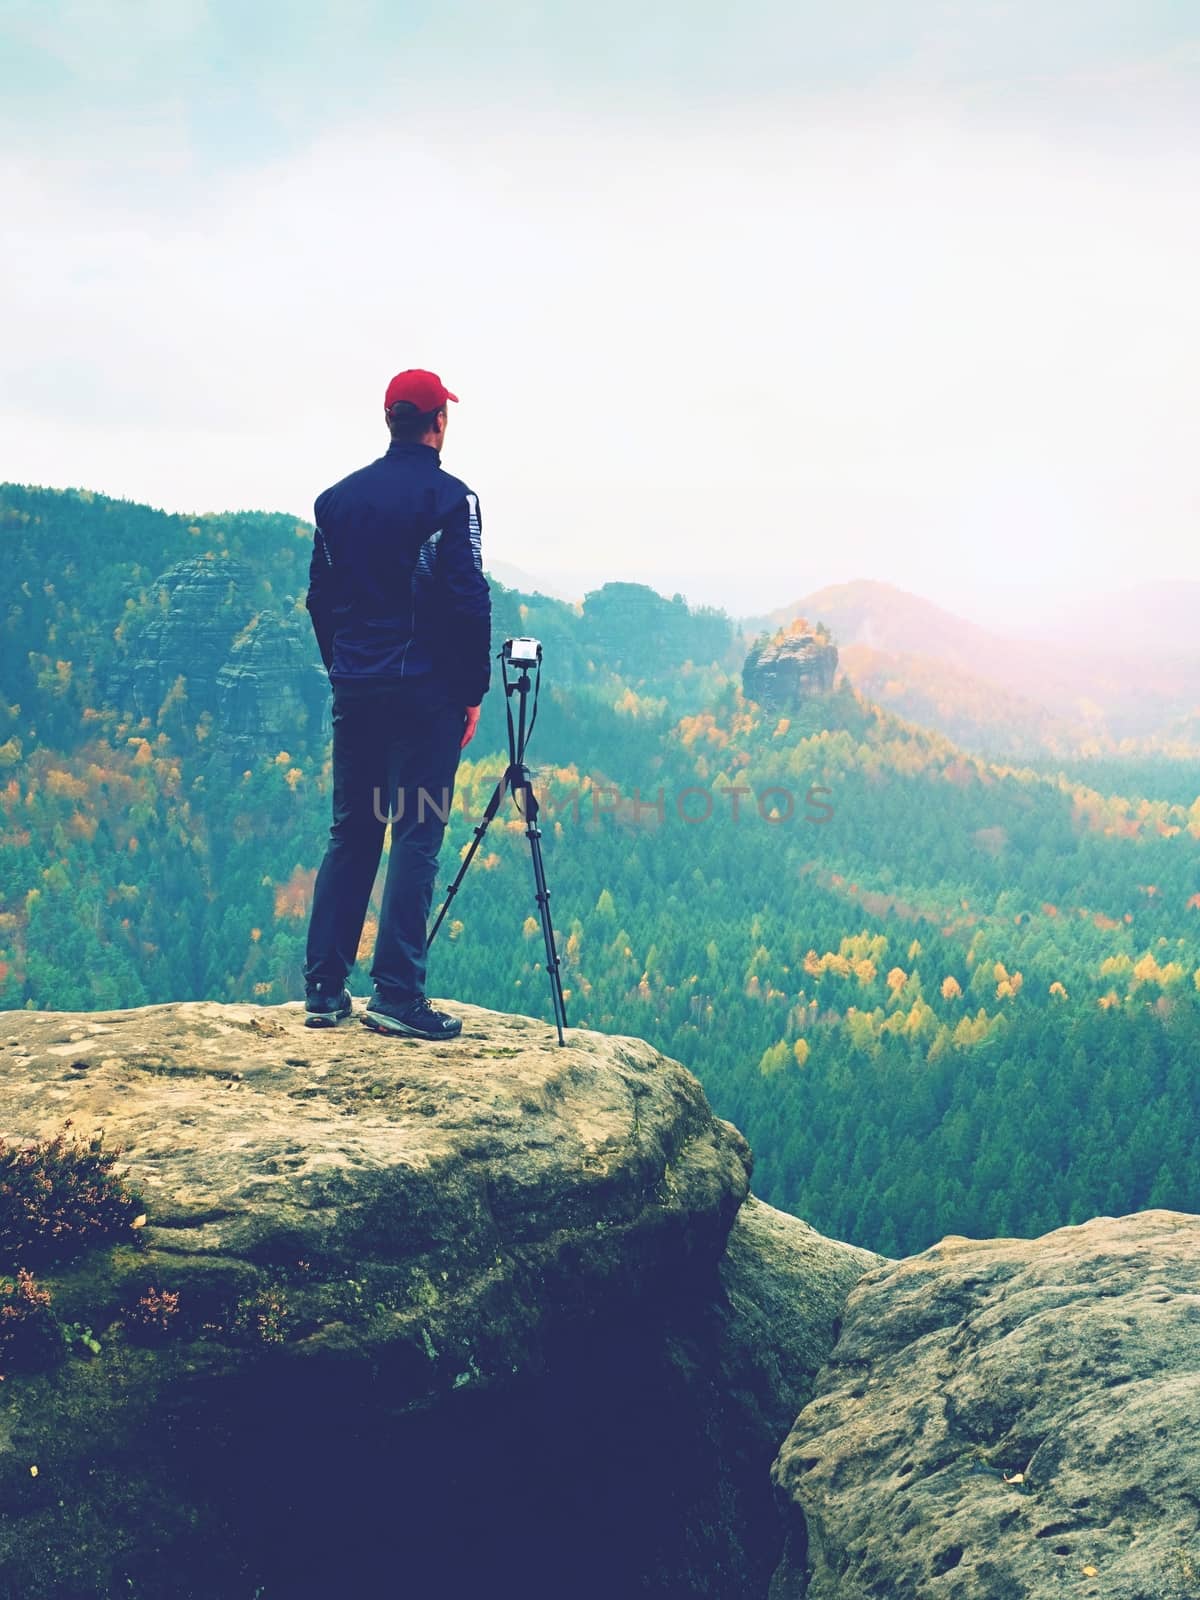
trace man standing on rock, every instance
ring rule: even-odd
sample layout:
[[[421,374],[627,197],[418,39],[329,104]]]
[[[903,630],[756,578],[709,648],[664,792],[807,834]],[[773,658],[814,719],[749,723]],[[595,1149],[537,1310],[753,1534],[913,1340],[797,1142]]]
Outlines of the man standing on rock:
[[[445,1040],[461,1033],[461,1021],[432,1007],[425,997],[427,924],[438,857],[461,751],[475,734],[482,698],[490,684],[490,591],[482,570],[480,506],[474,493],[439,465],[453,395],[433,372],[409,369],[393,378],[385,391],[385,415],[392,442],[383,456],[325,490],[315,501],[315,533],[306,603],[333,690],[333,819],[326,851],[315,882],[306,950],[306,1023],[330,1027],[352,1013],[345,982],[355,962],[390,810],[391,842],[371,974],[375,991],[360,1020],[378,1032]]]

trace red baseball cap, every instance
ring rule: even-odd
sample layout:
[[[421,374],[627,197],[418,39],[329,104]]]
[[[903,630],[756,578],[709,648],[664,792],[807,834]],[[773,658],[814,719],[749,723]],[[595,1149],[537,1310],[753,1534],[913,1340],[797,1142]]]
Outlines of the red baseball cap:
[[[447,389],[440,378],[436,374],[420,369],[410,369],[395,375],[388,384],[385,396],[385,410],[398,402],[406,402],[414,405],[419,412],[426,413],[440,409],[446,401],[458,401],[458,397]]]

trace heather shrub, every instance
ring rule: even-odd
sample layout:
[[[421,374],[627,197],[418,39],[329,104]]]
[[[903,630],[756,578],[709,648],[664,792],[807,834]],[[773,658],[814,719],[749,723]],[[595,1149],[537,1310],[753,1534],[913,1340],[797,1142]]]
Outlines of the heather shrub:
[[[19,1268],[14,1277],[0,1277],[0,1373],[13,1369],[31,1369],[46,1366],[63,1355],[63,1342],[60,1327],[51,1307],[50,1292],[38,1285],[27,1268]]]
[[[138,1342],[147,1344],[163,1342],[178,1328],[179,1292],[160,1289],[156,1286],[149,1286],[137,1300],[125,1308],[121,1319],[129,1335]]]
[[[120,1150],[104,1150],[100,1133],[85,1139],[70,1133],[70,1120],[51,1140],[17,1145],[0,1137],[0,1267],[14,1270],[19,1267],[57,1265],[75,1258],[91,1246],[129,1235],[139,1217],[140,1203],[113,1170]]]

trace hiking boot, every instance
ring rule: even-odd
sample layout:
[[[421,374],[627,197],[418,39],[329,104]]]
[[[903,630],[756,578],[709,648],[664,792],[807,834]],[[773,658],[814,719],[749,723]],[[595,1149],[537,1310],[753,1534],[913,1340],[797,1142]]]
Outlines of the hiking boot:
[[[305,1025],[311,1027],[333,1027],[352,1013],[352,1000],[348,989],[341,988],[340,994],[332,987],[319,984],[307,988],[305,1003]]]
[[[445,1040],[461,1034],[462,1024],[459,1019],[435,1009],[423,997],[405,1006],[396,1006],[376,996],[369,1001],[360,1019],[363,1025],[375,1031],[430,1040]]]

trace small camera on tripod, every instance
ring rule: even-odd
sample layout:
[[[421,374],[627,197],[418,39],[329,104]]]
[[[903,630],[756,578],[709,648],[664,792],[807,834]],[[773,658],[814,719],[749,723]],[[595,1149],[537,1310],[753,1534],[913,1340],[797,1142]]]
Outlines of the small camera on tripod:
[[[527,637],[515,637],[505,641],[502,647],[502,654],[505,660],[514,666],[523,667],[532,667],[538,665],[542,656],[542,646],[538,639]]]

